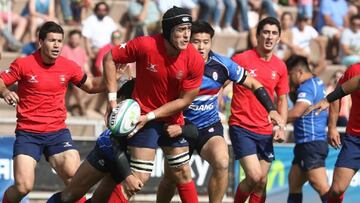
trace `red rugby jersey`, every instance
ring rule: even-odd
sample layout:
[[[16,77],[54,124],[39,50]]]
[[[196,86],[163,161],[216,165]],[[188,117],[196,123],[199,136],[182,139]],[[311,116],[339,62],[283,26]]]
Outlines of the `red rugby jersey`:
[[[360,104],[359,106],[356,104],[360,103],[360,90],[354,91],[351,95],[352,104],[349,117],[349,120],[347,124],[346,132],[354,136],[360,136]],[[348,80],[360,74],[360,65],[359,63],[351,66],[345,71],[344,75],[340,78],[339,83],[340,84],[342,84]]]
[[[65,122],[66,116],[65,99],[65,95],[69,81],[77,85],[79,85],[84,77],[85,76],[81,68],[75,63],[61,56],[56,60],[54,64],[50,66],[44,65],[40,55],[40,51],[36,51],[35,53],[26,57],[17,59],[11,64],[9,69],[1,73],[0,75],[6,86],[8,86],[18,82],[18,88],[17,93],[20,99],[16,107],[17,113],[17,130],[21,130],[38,133],[45,132],[52,132],[57,131],[66,127]]]
[[[278,95],[287,94],[289,90],[287,72],[286,66],[282,60],[273,55],[269,61],[262,60],[256,50],[255,48],[236,55],[232,59],[242,67],[247,70],[248,74],[252,76],[262,84],[269,94],[272,100],[274,100],[274,91]],[[239,126],[259,134],[272,134],[272,124],[269,123],[267,117],[268,113],[258,100],[251,90],[247,89],[243,86],[238,84],[233,84],[233,96],[231,106],[231,115],[229,119],[229,124]]]
[[[204,61],[196,49],[190,43],[186,50],[181,51],[179,55],[175,57],[167,56],[165,48],[165,40],[160,33],[158,35],[138,37],[128,42],[112,48],[112,55],[115,63],[127,63],[136,62],[136,82],[132,96],[139,104],[143,114],[150,112],[169,102],[179,98],[181,92],[196,89],[200,86],[204,69]],[[171,123],[184,124],[182,112],[161,120]]]

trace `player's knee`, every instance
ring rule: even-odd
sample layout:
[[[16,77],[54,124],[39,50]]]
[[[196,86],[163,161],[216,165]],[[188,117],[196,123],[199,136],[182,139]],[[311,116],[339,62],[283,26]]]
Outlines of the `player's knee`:
[[[229,159],[225,157],[226,158],[223,158],[219,160],[214,164],[213,169],[215,173],[226,173],[228,170],[229,163]]]
[[[346,187],[344,187],[339,184],[333,183],[332,187],[330,189],[329,193],[334,196],[337,197],[341,196],[345,191],[346,189]]]
[[[175,181],[176,183],[187,182],[192,179],[191,174],[191,172],[189,164],[188,164],[190,160],[189,152],[183,152],[183,153],[175,155],[166,155],[166,158],[167,160],[172,173],[176,180]]]
[[[253,173],[246,178],[247,180],[248,185],[251,185],[249,186],[254,187],[258,185],[262,185],[261,184],[263,180],[263,176],[261,172],[257,172]]]
[[[191,174],[190,166],[187,164],[177,167],[171,168],[171,170],[173,174],[175,180],[173,180],[177,183],[181,183],[188,182],[192,179]]]
[[[33,188],[33,184],[28,182],[20,182],[22,183],[17,183],[15,186],[18,192],[21,196],[25,196],[30,192],[31,192]]]

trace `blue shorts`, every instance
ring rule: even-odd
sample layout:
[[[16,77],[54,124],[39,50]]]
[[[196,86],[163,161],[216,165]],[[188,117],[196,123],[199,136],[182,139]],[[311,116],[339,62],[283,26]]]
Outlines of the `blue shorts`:
[[[215,136],[219,136],[223,137],[223,127],[220,121],[217,122],[209,126],[198,130],[199,135],[198,136],[196,140],[188,139],[187,140],[189,141],[190,145],[190,151],[192,155],[193,150],[197,149],[198,154],[200,154],[201,150],[205,144],[206,144],[209,139]]]
[[[55,132],[43,133],[37,133],[21,131],[19,130],[15,132],[16,138],[14,145],[13,152],[13,157],[18,156],[16,155],[22,154],[30,156],[36,160],[37,162],[41,160],[41,155],[44,154],[47,161],[50,156],[72,149],[76,149],[69,130],[67,129],[63,129]]]
[[[99,171],[103,172],[104,173],[110,173],[112,177],[116,183],[121,183],[123,179],[122,180],[121,176],[116,169],[113,157],[114,155],[113,145],[110,145],[106,146],[106,150],[104,147],[100,147],[97,143],[94,148],[88,155],[86,159],[89,163],[92,166]],[[123,150],[126,150],[126,147],[122,146],[120,147],[123,147]]]
[[[182,147],[189,146],[188,142],[183,136],[179,136],[174,138],[170,138],[169,136],[165,134],[165,129],[164,127],[165,123],[157,121],[150,121],[138,132],[132,137],[128,139],[127,144],[128,146],[142,148],[148,148],[155,149],[159,147],[159,146],[164,147]]]
[[[299,165],[302,170],[305,171],[322,167],[325,167],[325,160],[327,157],[329,151],[328,147],[328,143],[325,141],[312,141],[310,142],[296,144],[294,150],[294,158],[292,162],[293,165],[297,164],[298,165]]]
[[[357,171],[360,167],[360,136],[353,136],[349,134],[345,134],[347,135],[342,136],[342,147],[338,156],[335,166],[338,167],[343,167],[353,169]]]
[[[258,134],[250,131],[241,127],[232,125],[233,126],[229,126],[229,133],[232,144],[233,149],[235,158],[237,160],[249,155],[257,154],[259,160],[264,160],[268,162],[272,162],[275,159],[274,154],[273,143],[273,139],[272,135],[264,134]]]

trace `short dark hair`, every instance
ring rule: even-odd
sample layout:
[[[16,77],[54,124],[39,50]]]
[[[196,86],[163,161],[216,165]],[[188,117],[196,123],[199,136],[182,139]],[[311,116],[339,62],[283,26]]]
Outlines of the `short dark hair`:
[[[194,21],[192,25],[191,31],[191,35],[199,33],[205,33],[210,34],[211,38],[213,38],[214,34],[214,30],[210,24],[208,22],[200,20],[196,20],[198,21]]]
[[[73,30],[72,30],[68,33],[68,37],[70,37],[76,34],[80,35],[81,37],[82,35],[82,34],[80,30],[76,29]]]
[[[351,23],[356,20],[360,19],[360,15],[358,14],[359,15],[355,15],[351,16],[350,20],[350,24]]]
[[[268,24],[272,25],[276,25],[278,29],[279,33],[280,36],[281,34],[281,28],[280,23],[276,18],[272,17],[267,17],[265,18],[259,22],[257,27],[256,34],[257,35],[259,35],[262,30],[263,30],[264,26]]]
[[[63,35],[64,37],[64,31],[62,27],[58,24],[54,22],[50,21],[45,23],[41,26],[41,27],[39,31],[39,39],[41,40],[45,40],[45,37],[46,39],[48,33],[58,33]]]
[[[293,55],[288,59],[286,61],[286,65],[289,72],[294,69],[297,68],[301,68],[307,72],[311,72],[311,71],[307,58],[303,56],[297,55]]]
[[[94,11],[92,12],[96,13],[101,5],[104,5],[106,7],[106,11],[109,12],[109,6],[106,2],[102,1],[97,3],[96,2],[94,9]]]

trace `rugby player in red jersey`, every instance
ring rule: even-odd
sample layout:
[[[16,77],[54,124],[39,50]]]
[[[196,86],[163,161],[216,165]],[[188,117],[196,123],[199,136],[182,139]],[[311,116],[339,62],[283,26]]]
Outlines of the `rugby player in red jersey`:
[[[63,44],[64,32],[60,25],[53,22],[47,22],[40,28],[39,35],[39,40],[40,48],[32,55],[22,58],[17,59],[11,64],[9,69],[0,74],[0,92],[6,103],[10,105],[16,105],[17,118],[16,135],[13,154],[14,164],[14,173],[15,183],[6,190],[2,202],[5,203],[17,203],[32,190],[34,184],[35,174],[35,167],[43,154],[65,184],[68,184],[80,164],[80,158],[72,140],[71,135],[65,124],[66,115],[65,100],[65,93],[70,82],[74,84],[89,93],[93,93],[105,91],[105,84],[101,78],[89,78],[76,63],[61,56],[60,55]],[[15,83],[18,82],[18,92],[10,91],[7,87]]]
[[[284,126],[277,126],[273,135],[273,126],[266,116],[269,110],[264,108],[255,95],[248,89],[238,84],[234,84],[233,89],[233,96],[231,106],[231,115],[229,119],[229,132],[232,143],[235,159],[240,160],[240,163],[245,172],[246,178],[238,185],[234,201],[237,203],[243,203],[250,195],[250,203],[256,203],[265,202],[266,196],[266,192],[267,174],[274,159],[273,140],[281,142],[284,138]],[[273,54],[276,45],[280,39],[281,30],[279,21],[272,17],[267,17],[259,22],[256,33],[257,39],[257,45],[255,48],[236,55],[232,59],[247,71],[253,77],[261,83],[264,87],[261,91],[266,91],[270,96],[273,101],[275,91],[277,95],[277,110],[285,122],[287,115],[287,99],[286,95],[289,91],[287,73],[287,68],[283,61]]]
[[[331,146],[337,149],[341,148],[340,152],[337,159],[333,176],[333,181],[328,193],[328,203],[342,203],[344,196],[344,194],[352,179],[360,167],[360,106],[356,105],[360,102],[360,91],[358,90],[360,87],[360,62],[349,67],[339,81],[339,86],[323,100],[311,107],[305,112],[306,114],[315,109],[318,113],[330,106],[328,128],[328,141]],[[336,128],[336,125],[340,108],[340,103],[339,99],[348,94],[351,94],[352,105],[345,135],[341,139],[339,133]]]
[[[155,150],[160,146],[163,150],[168,163],[171,169],[171,173],[174,177],[182,202],[190,203],[194,203],[198,202],[197,192],[191,176],[191,171],[189,165],[189,152],[188,143],[183,136],[172,138],[166,135],[164,129],[164,124],[184,124],[182,112],[193,100],[198,93],[201,82],[204,69],[204,62],[201,56],[193,46],[189,45],[190,39],[192,19],[190,14],[184,8],[173,7],[164,14],[162,21],[162,34],[155,35],[151,36],[139,37],[113,48],[111,52],[106,55],[104,61],[104,73],[105,79],[108,89],[109,100],[107,113],[116,106],[116,96],[117,84],[115,78],[116,65],[125,63],[136,62],[136,80],[132,98],[138,102],[142,111],[142,115],[137,126],[130,136],[127,143],[130,153],[130,166],[135,176],[139,177],[141,181],[145,184],[149,178],[154,166]]]

